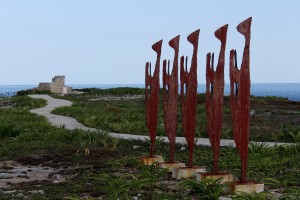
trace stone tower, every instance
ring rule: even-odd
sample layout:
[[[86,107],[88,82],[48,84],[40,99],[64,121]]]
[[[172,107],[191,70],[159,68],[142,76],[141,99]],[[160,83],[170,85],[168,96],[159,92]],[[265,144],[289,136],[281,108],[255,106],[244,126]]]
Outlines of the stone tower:
[[[52,78],[52,83],[50,85],[50,91],[53,93],[61,93],[61,94],[63,93],[63,89],[65,85],[65,76],[54,76],[56,77]]]

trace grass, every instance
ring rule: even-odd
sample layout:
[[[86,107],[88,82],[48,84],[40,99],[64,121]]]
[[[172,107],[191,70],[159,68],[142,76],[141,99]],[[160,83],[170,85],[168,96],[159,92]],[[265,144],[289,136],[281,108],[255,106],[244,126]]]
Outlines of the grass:
[[[145,110],[142,101],[138,100],[134,100],[127,102],[121,102],[117,101],[111,102],[101,101],[101,104],[97,101],[85,101],[77,102],[71,109],[71,114],[68,107],[57,108],[53,113],[58,114],[67,115],[76,118],[80,122],[87,126],[92,127],[99,128],[103,130],[110,131],[118,133],[122,132],[129,133],[143,133],[147,132],[145,124]],[[163,132],[162,127],[159,132],[162,134]]]
[[[145,122],[145,106],[143,96],[139,99],[123,100],[96,100],[92,101],[90,100],[105,96],[120,96],[128,94],[137,94],[142,95],[143,89],[114,88],[106,90],[92,89],[83,89],[84,93],[80,95],[70,95],[62,98],[71,100],[74,104],[70,107],[61,107],[53,111],[54,114],[69,116],[75,118],[80,122],[87,126],[92,127],[111,132],[147,135],[147,130]],[[300,128],[300,113],[296,113],[295,110],[300,110],[300,102],[289,101],[285,98],[267,97],[257,97],[251,96],[251,108],[256,110],[255,118],[250,120],[250,140],[254,141],[295,142],[300,142],[299,132]],[[206,120],[205,95],[200,93],[197,98],[197,116],[196,137],[207,137]],[[229,97],[224,97],[224,102],[222,138],[229,139],[233,138],[231,122],[231,115]],[[162,102],[160,98],[160,102],[159,116],[157,128],[157,136],[165,136]],[[183,136],[180,106],[178,101],[178,117],[177,136]]]
[[[221,184],[222,178],[219,178],[215,180],[211,179],[205,179],[201,181],[190,179],[186,179],[180,182],[178,185],[181,187],[189,189],[190,191],[189,193],[197,195],[200,198],[198,199],[209,200],[218,200],[220,196],[224,195],[226,191],[226,185]]]
[[[101,95],[143,95],[144,93],[144,89],[140,88],[123,87],[121,88],[111,88],[107,89],[91,88],[75,89],[75,91],[84,92],[82,95],[82,96],[86,96],[86,97],[90,96]]]
[[[45,118],[28,112],[31,109],[45,105],[44,101],[22,97],[15,97],[8,100],[15,102],[12,108],[0,108],[0,160],[13,160],[34,165],[40,164],[61,169],[59,173],[66,178],[65,182],[57,184],[49,182],[28,182],[22,185],[15,185],[12,189],[20,191],[30,199],[96,199],[100,198],[109,199],[218,199],[220,195],[228,196],[227,188],[216,181],[204,181],[188,180],[176,181],[165,171],[161,171],[153,167],[146,167],[137,162],[137,156],[148,155],[149,147],[149,141],[112,139],[106,131],[92,132],[80,130],[68,130],[51,126]],[[249,148],[248,177],[266,184],[266,193],[253,195],[237,194],[231,197],[235,199],[272,199],[270,192],[275,190],[282,194],[281,199],[299,199],[300,183],[300,144],[281,146],[268,147],[264,144],[253,143]],[[143,100],[125,101],[121,102],[113,101],[106,101],[92,102],[80,95],[75,97],[67,97],[75,102],[74,108],[78,109],[77,115],[89,115],[92,111],[97,119],[101,115],[96,113],[101,107],[115,111],[111,118],[115,119],[115,115],[121,110],[123,114],[131,110],[129,106],[143,107]],[[240,173],[240,163],[237,151],[232,147],[221,147],[219,166],[221,171],[232,172],[237,178]],[[205,166],[210,172],[212,164],[212,151],[210,147],[195,146],[194,165]],[[187,163],[187,150],[182,150],[183,145],[177,145],[175,151],[175,160]],[[158,141],[156,148],[157,153],[167,159],[169,147],[165,143]],[[293,126],[282,126],[280,130],[286,130],[286,135],[294,134],[291,140],[297,135],[297,129]],[[0,190],[0,199],[12,199],[16,197],[4,193]],[[203,98],[199,96],[198,114],[204,111],[202,104]],[[32,194],[31,190],[43,190],[45,194]],[[80,105],[84,107],[85,112],[80,111]],[[133,145],[138,145],[139,149],[134,149]],[[51,162],[47,161],[51,156]],[[136,109],[135,113],[141,112]]]

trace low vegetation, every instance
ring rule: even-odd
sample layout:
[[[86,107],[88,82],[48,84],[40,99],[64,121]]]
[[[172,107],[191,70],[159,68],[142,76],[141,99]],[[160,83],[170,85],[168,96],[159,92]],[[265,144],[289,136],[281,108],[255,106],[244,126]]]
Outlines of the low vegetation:
[[[144,93],[144,89],[140,88],[123,87],[121,88],[111,88],[107,89],[91,88],[75,89],[74,91],[84,92],[83,93],[81,96],[86,97],[97,95],[119,95],[117,96],[124,95],[143,95]]]
[[[32,199],[87,199],[217,199],[221,196],[229,196],[228,184],[221,185],[219,180],[210,180],[198,181],[191,179],[178,181],[173,179],[167,171],[158,169],[153,166],[145,166],[137,162],[137,157],[147,155],[149,150],[149,141],[129,140],[131,141],[111,138],[107,131],[91,132],[80,130],[67,130],[62,127],[52,127],[45,118],[28,112],[33,108],[44,106],[45,102],[41,100],[31,99],[25,96],[4,99],[12,102],[11,107],[0,108],[0,161],[14,160],[26,165],[40,165],[46,167],[52,167],[58,170],[57,175],[64,177],[64,182],[56,183],[49,180],[12,184],[7,188],[0,189],[0,199],[21,199],[25,198]],[[229,197],[234,199],[300,199],[300,144],[296,143],[292,145],[268,147],[264,144],[252,143],[249,148],[248,177],[266,184],[264,193],[254,194],[236,194]],[[107,113],[113,113],[108,120],[115,120],[118,113],[128,113],[130,109],[133,115],[138,114],[142,119],[143,107],[143,99],[139,99],[127,101],[92,101],[88,99],[99,97],[94,95],[83,94],[74,96],[64,97],[70,99],[76,104],[68,111],[76,116],[83,115],[87,117],[93,112],[96,118],[101,117],[97,112],[103,108],[108,109]],[[220,170],[233,173],[236,178],[240,173],[240,163],[237,151],[232,147],[222,147],[220,154]],[[210,172],[212,163],[212,151],[210,147],[198,146],[195,148],[194,165],[205,166]],[[187,162],[187,146],[177,145],[175,159],[182,162]],[[169,146],[158,139],[155,152],[167,159]],[[286,135],[295,135],[290,137],[290,141],[295,141],[297,127],[293,125],[279,125]],[[198,112],[204,112],[203,99],[200,94],[198,98]],[[265,101],[264,99],[256,98],[254,100]],[[131,107],[136,104],[136,111]],[[80,104],[85,111],[80,111]],[[39,193],[32,191],[44,191]],[[134,117],[129,120],[135,121]],[[122,112],[116,110],[121,108]]]
[[[53,113],[72,117],[76,119],[87,126],[92,127],[111,132],[137,134],[147,134],[147,129],[145,123],[145,109],[144,98],[142,94],[143,89],[116,88],[107,90],[87,89],[82,89],[85,93],[78,95],[71,95],[63,97],[75,103],[70,107],[65,107],[57,108]],[[255,141],[293,142],[300,141],[300,102],[290,101],[284,98],[268,97],[251,97],[251,109],[255,111],[255,115],[251,118],[250,133],[250,140]],[[200,93],[197,98],[197,124],[196,135],[199,137],[207,137],[206,120],[205,95]],[[223,132],[222,137],[225,139],[233,138],[231,122],[230,102],[229,97],[224,97]],[[160,109],[157,130],[157,135],[165,135],[162,107],[162,99],[160,99]],[[183,136],[181,121],[180,103],[178,101],[178,119],[177,136]],[[112,98],[112,96],[119,96],[129,94],[134,95],[140,95],[139,98],[125,100]]]

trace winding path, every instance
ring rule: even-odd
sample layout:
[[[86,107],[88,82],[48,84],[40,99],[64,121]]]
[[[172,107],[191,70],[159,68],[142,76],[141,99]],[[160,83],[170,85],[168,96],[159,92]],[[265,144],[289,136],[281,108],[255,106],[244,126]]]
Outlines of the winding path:
[[[74,118],[63,116],[53,114],[50,112],[56,108],[66,106],[71,106],[72,104],[73,103],[67,100],[57,99],[53,98],[48,95],[28,95],[32,98],[38,98],[45,99],[47,102],[47,106],[41,108],[30,110],[31,113],[36,113],[36,114],[45,116],[49,121],[49,122],[55,126],[59,127],[63,126],[67,129],[75,129],[77,128],[87,130],[96,130],[87,127],[76,121]]]
[[[32,98],[38,98],[45,99],[47,102],[47,106],[40,108],[31,110],[30,112],[45,116],[49,121],[49,122],[55,126],[59,127],[63,127],[67,129],[80,129],[92,131],[97,131],[97,129],[87,127],[82,124],[78,122],[73,118],[59,115],[52,114],[51,111],[55,109],[56,108],[64,106],[71,106],[72,104],[73,103],[67,100],[57,99],[53,98],[48,95],[28,95]],[[110,133],[111,136],[124,139],[141,140],[149,139],[149,136],[139,135],[124,134],[114,133]],[[197,138],[197,145],[203,145],[210,146],[210,143],[208,138]],[[235,146],[235,144],[233,140],[225,139],[221,139],[221,146]],[[288,143],[263,142],[256,142],[259,143],[264,143],[268,146],[283,145],[290,144]],[[176,143],[181,144],[186,144],[186,139],[183,137],[176,137]],[[163,141],[168,142],[168,138],[166,137],[160,137]]]

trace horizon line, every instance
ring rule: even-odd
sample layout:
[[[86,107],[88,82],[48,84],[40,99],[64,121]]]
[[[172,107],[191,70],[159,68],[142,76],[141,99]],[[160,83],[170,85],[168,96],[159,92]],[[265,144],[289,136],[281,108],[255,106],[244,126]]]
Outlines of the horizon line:
[[[143,85],[146,83],[69,83],[64,85],[67,85],[65,86],[72,85]],[[250,84],[300,84],[300,82],[296,83],[298,82],[254,82]],[[39,84],[4,84],[0,84],[0,86],[34,86]],[[198,83],[198,85],[204,85],[207,83]],[[225,85],[227,84],[231,84],[229,83],[225,83]],[[162,85],[161,82],[160,85]]]

